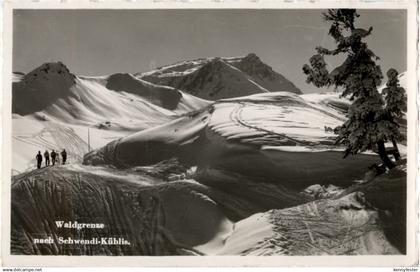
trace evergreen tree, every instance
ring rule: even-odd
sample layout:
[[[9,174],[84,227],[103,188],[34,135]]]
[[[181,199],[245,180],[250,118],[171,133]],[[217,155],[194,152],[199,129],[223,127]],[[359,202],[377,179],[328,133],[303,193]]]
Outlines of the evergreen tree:
[[[407,110],[407,100],[406,96],[405,89],[400,86],[398,77],[398,73],[394,68],[390,68],[387,73],[388,80],[386,84],[386,88],[383,89],[382,93],[385,97],[385,102],[386,104],[385,109],[388,114],[395,120],[399,118],[402,118],[404,114]]]
[[[397,140],[401,140],[402,136],[399,130],[400,126],[398,122],[402,118],[407,109],[407,100],[406,96],[405,89],[399,86],[398,71],[392,68],[390,68],[387,73],[388,80],[386,84],[386,88],[383,89],[382,93],[385,97],[385,115],[391,123],[394,132],[391,140],[396,151],[395,156],[397,161],[400,157],[398,147],[396,143]]]
[[[338,134],[336,143],[346,145],[345,157],[351,154],[377,149],[378,153],[385,165],[390,169],[396,165],[388,158],[384,143],[392,139],[396,134],[391,118],[385,118],[384,101],[378,89],[383,77],[380,66],[375,63],[379,59],[369,48],[363,40],[372,33],[372,26],[368,30],[355,27],[355,20],[359,16],[355,9],[331,9],[323,14],[325,20],[331,23],[329,34],[335,39],[336,47],[333,51],[322,47],[316,47],[317,54],[310,58],[310,65],[304,64],[303,71],[307,76],[307,82],[319,87],[332,86],[343,89],[342,96],[347,96],[352,101],[347,114],[348,121],[333,130]],[[324,56],[345,55],[345,61],[332,71],[328,71]]]

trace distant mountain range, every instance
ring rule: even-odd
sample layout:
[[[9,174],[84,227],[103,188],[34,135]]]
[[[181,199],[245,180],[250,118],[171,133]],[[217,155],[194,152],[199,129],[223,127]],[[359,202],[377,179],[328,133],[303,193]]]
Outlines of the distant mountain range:
[[[199,109],[213,101],[256,94],[283,91],[298,94],[303,94],[294,84],[266,64],[257,56],[251,53],[245,56],[225,58],[216,57],[182,61],[146,72],[133,74],[121,73],[105,76],[88,77],[74,75],[62,62],[52,63],[46,63],[26,74],[19,72],[14,72],[12,77],[13,87],[12,112],[21,115],[52,116],[62,121],[76,123],[97,123],[106,120],[131,120],[135,119],[145,121],[141,127],[146,128],[168,120],[168,116],[174,116]],[[406,76],[404,72],[399,75],[401,86],[406,86]],[[383,89],[382,85],[379,90]]]
[[[218,57],[193,60],[180,62],[170,65],[161,67],[155,70],[143,73],[136,74],[136,77],[153,83],[170,86],[174,87],[204,99],[215,100],[268,92],[272,92],[285,91],[299,94],[303,93],[293,83],[267,65],[255,54],[251,53],[243,57],[222,58]]]
[[[55,119],[62,122],[85,125],[93,125],[103,122],[111,122],[120,123],[125,127],[129,126],[138,129],[148,128],[169,120],[174,116],[202,108],[215,100],[244,96],[254,94],[280,91],[284,91],[301,94],[300,90],[292,83],[263,62],[254,54],[250,54],[244,57],[220,58],[210,58],[179,62],[175,64],[162,67],[152,71],[134,74],[119,73],[106,76],[88,77],[75,75],[61,62],[43,64],[27,74],[17,72],[13,72],[13,97],[12,109],[13,113],[21,115],[32,115],[38,119]],[[142,121],[141,125],[132,120]]]

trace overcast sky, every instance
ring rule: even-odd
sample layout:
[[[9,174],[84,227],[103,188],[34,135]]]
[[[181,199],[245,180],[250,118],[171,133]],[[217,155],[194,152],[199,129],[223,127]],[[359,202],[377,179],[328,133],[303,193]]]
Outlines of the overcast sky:
[[[264,61],[293,82],[305,92],[318,91],[315,87],[306,84],[301,68],[314,53],[314,48],[319,45],[331,48],[334,46],[332,38],[328,36],[328,24],[322,20],[321,10],[169,10],[14,10],[13,53],[13,70],[27,73],[46,62],[61,61],[68,66],[71,72],[80,75],[102,75],[123,72],[135,73],[182,60],[216,56],[239,56],[254,52]],[[361,10],[356,26],[366,28],[373,26],[373,33],[367,40],[369,46],[381,59],[380,64],[384,73],[392,66],[401,72],[406,71],[406,12],[402,10]],[[329,59],[331,66],[338,63]]]

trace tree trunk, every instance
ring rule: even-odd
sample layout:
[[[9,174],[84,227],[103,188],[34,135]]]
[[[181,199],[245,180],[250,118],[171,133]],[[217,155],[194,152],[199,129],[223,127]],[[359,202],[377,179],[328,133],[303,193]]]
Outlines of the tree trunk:
[[[377,143],[378,149],[378,153],[384,164],[388,169],[391,169],[395,167],[395,165],[392,161],[388,156],[386,152],[384,141],[380,141]]]
[[[399,152],[399,150],[396,142],[395,139],[392,139],[393,146],[395,150],[394,156],[396,161],[400,160],[401,156]]]

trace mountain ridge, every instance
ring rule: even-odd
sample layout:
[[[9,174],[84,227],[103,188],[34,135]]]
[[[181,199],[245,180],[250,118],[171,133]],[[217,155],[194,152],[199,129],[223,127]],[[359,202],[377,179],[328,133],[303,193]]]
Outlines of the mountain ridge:
[[[293,83],[267,65],[254,53],[240,57],[219,57],[203,58],[178,62],[170,65],[160,67],[154,70],[146,72],[133,74],[138,78],[155,83],[164,85],[168,85],[196,95],[201,98],[214,100],[254,94],[258,93],[284,91],[300,94],[303,93]],[[213,91],[218,86],[224,86],[216,92]],[[225,68],[222,74],[220,69],[224,64]]]

